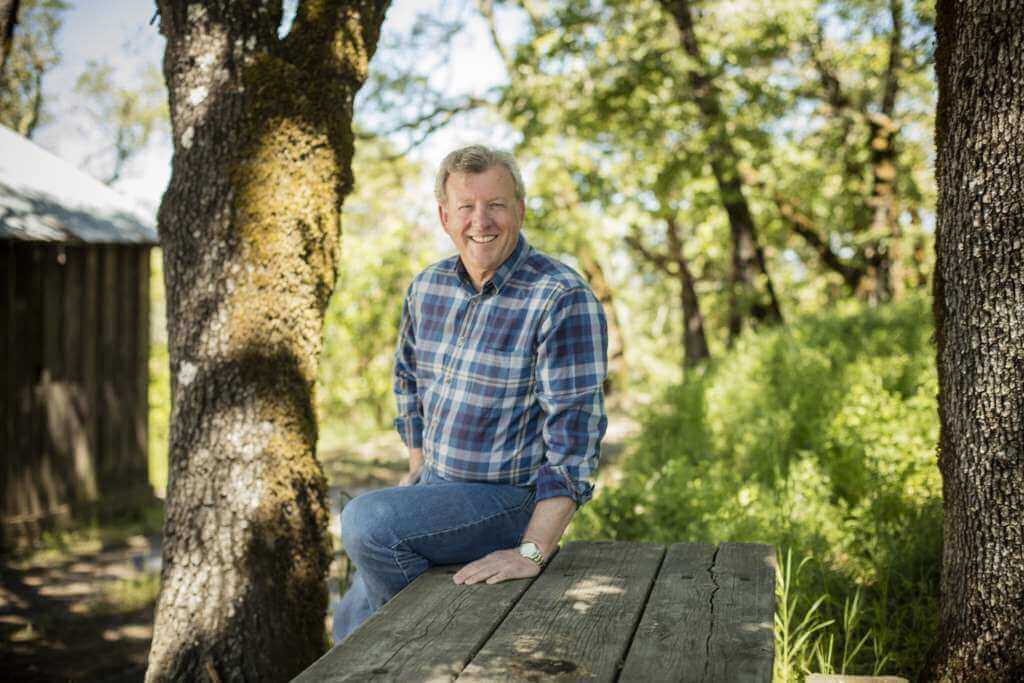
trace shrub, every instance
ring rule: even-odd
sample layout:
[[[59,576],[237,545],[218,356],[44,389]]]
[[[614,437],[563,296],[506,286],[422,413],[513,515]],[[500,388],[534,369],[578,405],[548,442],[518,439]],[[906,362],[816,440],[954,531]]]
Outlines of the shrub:
[[[789,572],[787,623],[815,627],[804,640],[803,652],[778,673],[782,680],[814,668],[822,672],[915,674],[935,630],[941,533],[941,482],[935,461],[938,426],[932,324],[927,302],[917,299],[874,309],[857,309],[837,315],[802,319],[784,328],[745,337],[734,350],[666,392],[658,405],[641,418],[642,429],[630,447],[618,487],[599,494],[579,515],[572,534],[579,538],[769,542],[793,557],[803,569]],[[780,638],[795,637],[778,628]]]

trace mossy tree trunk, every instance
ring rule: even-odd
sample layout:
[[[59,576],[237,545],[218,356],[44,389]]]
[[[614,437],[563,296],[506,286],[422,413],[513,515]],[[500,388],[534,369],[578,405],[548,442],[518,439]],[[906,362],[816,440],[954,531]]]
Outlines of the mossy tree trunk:
[[[282,2],[158,0],[161,30],[167,39],[164,67],[169,93],[175,152],[171,180],[157,216],[164,253],[172,395],[168,489],[162,580],[147,680],[289,680],[325,650],[326,577],[330,556],[325,478],[314,454],[317,431],[313,398],[325,309],[335,281],[339,252],[341,205],[352,186],[352,99],[365,79],[388,2],[384,0],[302,0],[286,38],[278,37]]]
[[[936,244],[935,307],[938,348],[940,432],[939,466],[942,473],[945,513],[939,638],[927,676],[931,680],[1024,681],[1024,134],[1024,0],[940,0],[937,9],[937,69],[939,92],[937,119],[938,223]]]

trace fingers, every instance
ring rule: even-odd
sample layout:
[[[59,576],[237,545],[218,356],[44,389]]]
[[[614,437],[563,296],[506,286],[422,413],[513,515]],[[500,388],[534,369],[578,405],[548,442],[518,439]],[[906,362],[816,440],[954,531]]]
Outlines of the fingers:
[[[482,582],[493,584],[512,579],[525,578],[536,575],[539,571],[538,567],[514,551],[498,551],[465,566],[454,575],[453,580],[458,585],[470,585]]]

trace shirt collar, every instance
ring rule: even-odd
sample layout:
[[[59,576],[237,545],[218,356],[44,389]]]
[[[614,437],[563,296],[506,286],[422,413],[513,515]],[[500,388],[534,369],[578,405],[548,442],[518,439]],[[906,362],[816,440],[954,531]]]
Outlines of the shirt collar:
[[[481,293],[490,287],[496,292],[500,291],[503,286],[525,260],[532,249],[521,231],[518,236],[517,243],[509,257],[502,263],[488,282],[484,284]],[[460,257],[455,257],[454,271],[463,282],[476,294],[476,290]]]

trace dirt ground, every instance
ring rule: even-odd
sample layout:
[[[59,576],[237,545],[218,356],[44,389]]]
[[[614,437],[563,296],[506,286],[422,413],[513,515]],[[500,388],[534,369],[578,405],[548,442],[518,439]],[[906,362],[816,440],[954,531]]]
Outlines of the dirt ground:
[[[0,676],[5,681],[70,681],[131,682],[143,680],[151,635],[160,564],[160,537],[125,537],[105,546],[99,541],[81,541],[65,547],[54,547],[22,559],[4,559],[0,567]],[[367,490],[395,484],[404,472],[404,452],[396,435],[387,434],[348,450],[332,450],[321,455],[330,482],[345,482],[345,488],[331,487],[332,533],[338,534],[338,513],[344,500]],[[602,482],[614,478],[614,464],[637,425],[622,415],[612,417],[603,447]],[[348,568],[340,550],[331,568],[331,606],[339,599],[338,579],[343,579]]]

